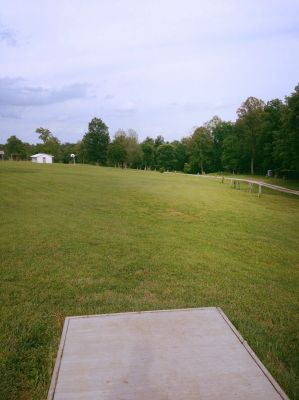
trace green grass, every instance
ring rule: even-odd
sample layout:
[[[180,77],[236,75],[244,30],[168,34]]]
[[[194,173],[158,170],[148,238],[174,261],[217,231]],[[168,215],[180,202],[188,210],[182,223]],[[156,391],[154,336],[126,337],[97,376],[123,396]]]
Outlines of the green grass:
[[[298,377],[298,287],[299,199],[288,195],[268,192],[261,197],[243,190],[233,190],[228,185],[213,180],[181,175],[76,165],[36,165],[24,162],[1,162],[0,166],[1,228],[0,302],[1,306],[0,351],[0,399],[44,399],[47,393],[65,316],[142,310],[213,306],[220,306],[291,398],[299,398]]]

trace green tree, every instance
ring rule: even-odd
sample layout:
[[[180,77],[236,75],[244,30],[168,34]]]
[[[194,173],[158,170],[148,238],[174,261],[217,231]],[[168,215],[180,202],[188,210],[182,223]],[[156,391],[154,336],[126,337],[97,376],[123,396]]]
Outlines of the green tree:
[[[54,161],[59,163],[62,159],[61,144],[58,138],[53,135],[50,130],[42,127],[36,129],[36,133],[40,134],[38,135],[39,139],[44,143],[40,144],[36,144],[36,151],[38,152],[42,152],[48,154],[50,154],[54,156]]]
[[[213,147],[213,141],[206,127],[200,127],[195,130],[189,142],[190,154],[190,158],[193,164],[198,165],[202,175],[205,173],[205,168],[211,164],[211,160]]]
[[[158,135],[154,141],[154,144],[157,149],[160,145],[165,144],[165,141],[163,136],[162,135]]]
[[[82,163],[84,164],[86,160],[86,152],[84,144],[82,140],[80,140],[75,144],[74,153],[76,156],[76,162]]]
[[[263,121],[262,128],[262,135],[260,135],[258,139],[259,157],[258,163],[259,161],[260,170],[264,173],[269,169],[276,169],[280,167],[280,163],[279,159],[275,161],[274,152],[274,147],[276,137],[279,141],[279,137],[282,130],[283,124],[283,119],[285,112],[285,106],[283,102],[279,99],[273,99],[275,100],[268,101],[264,109]]]
[[[23,159],[23,160],[27,158],[26,148],[24,143],[14,135],[11,135],[7,140],[5,147],[5,152],[10,158],[14,158],[15,157],[19,159]]]
[[[237,124],[239,129],[241,133],[241,137],[243,141],[243,148],[244,152],[248,152],[250,159],[250,171],[252,175],[255,171],[255,163],[257,150],[258,138],[262,131],[263,115],[265,104],[263,101],[254,97],[249,97],[241,106],[237,111],[238,117]]]
[[[142,165],[142,150],[138,142],[138,137],[136,131],[130,128],[127,132],[123,129],[119,129],[115,134],[114,140],[110,145],[108,150],[108,154],[109,162],[117,166],[127,167],[134,168],[138,167]]]
[[[221,162],[225,170],[234,172],[239,169],[240,161],[240,147],[239,138],[234,134],[230,134],[224,138],[222,148]]]
[[[69,142],[61,144],[60,148],[61,152],[61,161],[66,164],[73,162],[72,157],[71,159],[71,154],[75,154],[76,163],[77,162],[81,161],[81,159],[79,153],[79,147],[77,143],[67,143]]]
[[[83,142],[86,160],[88,162],[94,163],[98,163],[102,165],[106,165],[107,161],[107,157],[108,145],[110,141],[109,133],[108,128],[102,120],[98,118],[93,118],[88,126],[88,132],[84,136],[82,142]]]
[[[151,138],[147,137],[141,144],[141,149],[143,153],[143,165],[145,169],[151,169],[155,164],[155,147],[154,140]]]
[[[176,161],[175,156],[175,151],[174,147],[170,144],[163,144],[158,147],[157,152],[157,165],[159,168],[163,168],[166,170],[173,170],[175,166]]]
[[[299,85],[297,85],[294,91],[291,95],[286,97],[286,101],[281,129],[275,133],[273,154],[276,162],[282,170],[290,170],[299,175]]]
[[[208,130],[211,137],[213,141],[212,162],[211,167],[213,171],[219,171],[223,170],[222,158],[223,148],[223,143],[225,138],[230,135],[234,135],[235,129],[234,123],[221,120],[218,116],[214,116],[211,120],[204,125]]]
[[[138,142],[138,138],[137,133],[134,129],[129,129],[126,134],[125,142],[126,144],[127,161],[127,165],[131,168],[135,168],[142,165],[142,150]]]
[[[190,163],[185,163],[184,165],[183,172],[187,174],[189,174],[191,171],[191,167]]]
[[[38,133],[38,136],[39,138],[44,144],[48,142],[52,137],[51,131],[48,129],[41,127],[36,129],[36,133]]]
[[[118,130],[115,135],[114,139],[113,140],[110,144],[108,148],[108,156],[109,162],[115,166],[119,167],[120,166],[123,168],[126,164],[127,160],[126,139],[126,135],[125,131],[121,130]]]
[[[182,171],[184,170],[184,166],[187,161],[187,151],[186,144],[182,141],[174,141],[170,144],[174,147],[174,157],[176,161],[175,162],[174,169],[177,171]]]

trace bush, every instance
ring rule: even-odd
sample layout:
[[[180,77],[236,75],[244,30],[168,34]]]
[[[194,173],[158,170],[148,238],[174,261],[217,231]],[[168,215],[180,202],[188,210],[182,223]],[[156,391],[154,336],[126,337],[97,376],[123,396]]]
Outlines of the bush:
[[[184,166],[184,173],[188,174],[189,173],[191,172],[191,165],[189,163],[185,163]]]
[[[164,173],[165,172],[165,168],[164,167],[160,167],[159,170],[160,173]]]

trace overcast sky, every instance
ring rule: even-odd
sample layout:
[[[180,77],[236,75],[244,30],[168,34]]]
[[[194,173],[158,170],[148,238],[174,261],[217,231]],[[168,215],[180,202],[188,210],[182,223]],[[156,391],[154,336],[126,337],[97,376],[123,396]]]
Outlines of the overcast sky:
[[[95,116],[100,118],[108,125],[111,137],[120,128],[137,130],[140,141],[148,135],[154,137],[161,134],[168,140],[179,139],[189,134],[194,126],[200,125],[217,115],[226,120],[235,120],[237,107],[249,96],[261,98],[265,101],[290,94],[299,81],[299,0],[121,0],[0,0],[0,143],[4,143],[10,135],[15,134],[22,140],[34,143],[38,141],[35,129],[40,126],[48,128],[63,142],[80,140],[87,129],[88,123]]]

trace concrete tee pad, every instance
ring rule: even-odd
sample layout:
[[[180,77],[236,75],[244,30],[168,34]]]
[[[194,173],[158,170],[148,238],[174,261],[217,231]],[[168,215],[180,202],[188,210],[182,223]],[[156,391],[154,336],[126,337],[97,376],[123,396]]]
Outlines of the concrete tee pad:
[[[176,400],[224,400],[228,399],[261,400],[287,399],[286,395],[219,308],[198,308],[194,309],[113,314],[66,318],[59,350],[48,396],[48,400]]]

